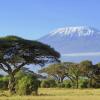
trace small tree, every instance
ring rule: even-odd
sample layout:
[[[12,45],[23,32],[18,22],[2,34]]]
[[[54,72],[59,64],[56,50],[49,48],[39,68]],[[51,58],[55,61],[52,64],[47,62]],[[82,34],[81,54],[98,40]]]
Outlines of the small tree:
[[[93,78],[94,70],[95,67],[93,65],[91,61],[86,60],[81,62],[80,62],[79,66],[80,65],[83,76],[88,78],[89,80],[89,87],[91,87]]]
[[[57,63],[59,64],[54,64],[47,66],[49,67],[44,68],[39,71],[40,73],[44,73],[49,74],[47,75],[52,77],[60,83],[62,83],[64,79],[65,78],[67,73],[66,72],[65,70],[66,68],[64,64],[65,63]]]
[[[56,86],[56,81],[52,79],[44,79],[46,80],[42,80],[41,85],[41,87],[46,88],[51,88]]]
[[[71,63],[67,66],[66,71],[68,75],[67,74],[68,78],[72,81],[73,87],[76,83],[76,86],[74,87],[78,88],[79,86],[79,79],[81,75],[81,66],[80,68],[79,64],[73,63],[74,64]]]
[[[20,95],[29,95],[33,93],[31,92],[35,92],[35,95],[39,94],[38,93],[38,85],[39,87],[38,80],[36,79],[37,78],[30,75],[27,75],[23,77],[19,80],[18,81],[16,85],[16,93]]]
[[[96,63],[98,64],[94,65],[93,73],[92,78],[93,76],[92,81],[92,87],[96,88],[100,88],[100,63]]]

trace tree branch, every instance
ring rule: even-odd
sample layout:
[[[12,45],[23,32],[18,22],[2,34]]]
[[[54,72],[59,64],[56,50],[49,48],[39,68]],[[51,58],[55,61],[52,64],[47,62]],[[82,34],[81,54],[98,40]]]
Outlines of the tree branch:
[[[26,63],[22,63],[22,64],[17,67],[17,68],[13,70],[12,74],[15,75],[17,71],[18,72],[25,64],[26,66]]]
[[[12,70],[10,66],[7,62],[2,62],[8,69],[9,72],[12,72]]]
[[[4,71],[8,73],[8,70],[4,68],[2,64],[0,64],[0,68]]]

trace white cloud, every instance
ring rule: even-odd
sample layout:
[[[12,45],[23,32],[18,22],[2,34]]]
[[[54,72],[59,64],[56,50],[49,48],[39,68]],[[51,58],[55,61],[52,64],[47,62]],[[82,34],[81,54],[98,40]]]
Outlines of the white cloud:
[[[84,53],[72,53],[66,54],[62,54],[62,56],[68,56],[72,57],[77,56],[100,56],[100,52],[88,52]]]

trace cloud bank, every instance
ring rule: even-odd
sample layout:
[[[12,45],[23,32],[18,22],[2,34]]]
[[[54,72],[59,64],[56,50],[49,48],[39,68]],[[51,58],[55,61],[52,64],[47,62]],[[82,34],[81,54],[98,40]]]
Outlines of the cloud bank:
[[[62,56],[66,57],[68,57],[66,56],[71,57],[84,56],[100,56],[100,52],[88,52],[84,53],[85,52],[81,53],[72,53],[66,54],[62,54]]]

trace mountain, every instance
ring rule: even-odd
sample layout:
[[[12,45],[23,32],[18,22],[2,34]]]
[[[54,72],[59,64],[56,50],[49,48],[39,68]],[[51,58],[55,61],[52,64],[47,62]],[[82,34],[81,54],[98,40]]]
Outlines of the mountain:
[[[84,56],[85,54],[85,56],[90,54],[91,56],[92,54],[95,55],[95,52],[97,56],[99,54],[100,56],[100,32],[99,30],[92,27],[82,26],[79,26],[75,27],[69,27],[59,28],[51,32],[45,36],[40,38],[39,41],[47,44],[53,47],[54,48],[63,55],[72,56],[79,56],[77,55],[82,56],[80,55]]]

